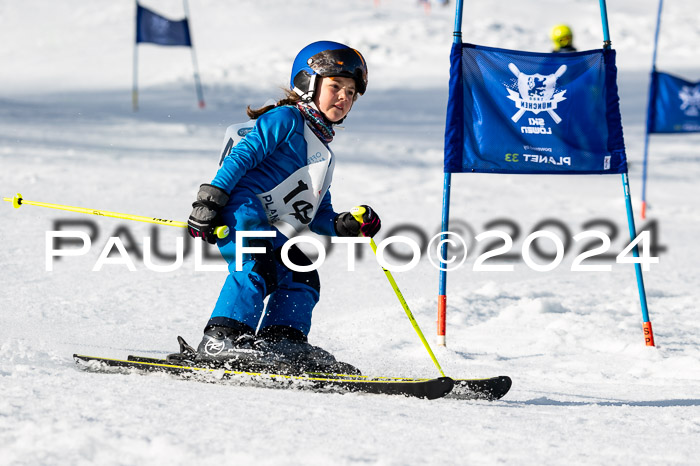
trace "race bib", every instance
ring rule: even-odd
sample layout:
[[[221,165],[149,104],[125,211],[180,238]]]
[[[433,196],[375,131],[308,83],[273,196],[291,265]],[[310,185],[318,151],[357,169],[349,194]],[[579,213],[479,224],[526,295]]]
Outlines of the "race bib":
[[[296,233],[301,232],[315,217],[319,205],[329,188],[332,178],[335,161],[331,150],[318,139],[308,126],[304,124],[304,138],[307,144],[307,165],[299,169],[270,191],[257,195],[264,208],[270,224],[287,237],[293,237]]]

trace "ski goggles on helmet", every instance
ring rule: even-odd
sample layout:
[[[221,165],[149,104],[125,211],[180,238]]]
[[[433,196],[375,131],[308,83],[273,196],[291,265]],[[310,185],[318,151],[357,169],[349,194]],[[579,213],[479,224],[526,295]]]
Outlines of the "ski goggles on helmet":
[[[344,48],[344,49],[328,50],[323,51],[309,58],[308,65],[315,73],[324,77],[346,77],[354,79],[357,87],[357,92],[361,95],[365,92],[367,85],[367,67],[363,57],[357,50],[350,48]]]

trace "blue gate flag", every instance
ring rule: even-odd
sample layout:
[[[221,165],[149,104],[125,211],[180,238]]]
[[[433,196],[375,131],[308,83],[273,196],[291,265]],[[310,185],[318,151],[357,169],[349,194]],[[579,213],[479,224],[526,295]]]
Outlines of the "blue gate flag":
[[[188,23],[187,19],[176,21],[170,20],[148,9],[143,7],[137,3],[136,32],[136,43],[152,43],[167,46],[192,46]]]
[[[653,71],[651,77],[650,102],[648,108],[647,133],[673,133],[700,132],[700,82],[691,82],[670,74]]]
[[[492,48],[463,43],[454,43],[451,54],[450,86],[446,124],[444,169],[446,173],[471,172],[525,174],[615,174],[628,172],[619,105],[614,50],[595,50],[571,53],[535,53]]]

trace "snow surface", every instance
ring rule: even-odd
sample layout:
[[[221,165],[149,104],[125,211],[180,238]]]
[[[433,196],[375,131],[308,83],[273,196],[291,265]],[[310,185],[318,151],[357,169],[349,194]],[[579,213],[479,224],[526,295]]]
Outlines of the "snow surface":
[[[518,260],[512,272],[473,272],[476,251],[448,280],[448,347],[433,347],[446,374],[456,377],[512,376],[513,390],[499,402],[432,401],[368,395],[321,394],[187,382],[164,376],[107,375],[82,372],[73,365],[72,353],[124,357],[129,354],[160,356],[176,349],[177,334],[197,344],[225,274],[196,271],[192,254],[176,272],[154,273],[135,256],[136,271],[107,263],[99,273],[91,271],[109,237],[124,226],[140,247],[144,236],[158,235],[161,249],[170,253],[182,231],[27,206],[19,210],[0,204],[0,464],[385,464],[698,464],[700,456],[700,321],[697,310],[700,219],[698,135],[652,137],[648,198],[665,252],[644,276],[657,347],[643,345],[639,300],[632,265],[615,264],[610,272],[569,272],[578,244],[554,272],[536,272]],[[362,50],[370,66],[370,84],[333,144],[338,159],[332,192],[337,210],[369,202],[384,218],[383,238],[393,227],[410,222],[431,235],[439,230],[442,193],[442,143],[454,9],[434,7],[429,15],[411,0],[190,1],[191,20],[207,107],[197,109],[189,49],[140,45],[140,112],[131,112],[134,3],[125,1],[0,2],[0,195],[24,194],[25,199],[185,220],[198,185],[213,178],[225,126],[243,120],[245,106],[281,96],[295,52],[311,41],[325,39],[344,41]],[[354,272],[348,272],[344,252],[331,252],[321,270],[323,290],[309,339],[371,375],[439,375],[371,254],[366,253]],[[486,226],[497,219],[508,219],[522,230],[513,251],[540,220],[558,218],[574,235],[595,219],[598,229],[618,228],[612,251],[619,252],[628,242],[622,186],[618,177],[536,177],[461,175],[453,177],[452,218],[456,230],[466,221],[476,233],[492,228],[510,231],[507,225]],[[550,0],[535,2],[466,2],[463,28],[465,42],[538,51],[548,50],[548,29],[557,22],[571,23],[580,49],[600,48],[602,36],[597,2]],[[657,2],[649,0],[610,0],[608,10],[613,45],[618,51],[623,116],[635,212],[638,216],[647,83]],[[665,5],[658,68],[699,80],[700,13],[696,0],[678,0]],[[435,339],[437,273],[425,257],[414,270],[394,275],[416,318],[431,342]],[[57,220],[89,220],[100,228],[88,255],[57,260],[51,273],[45,269],[46,234]],[[180,2],[143,2],[171,19],[183,16]]]

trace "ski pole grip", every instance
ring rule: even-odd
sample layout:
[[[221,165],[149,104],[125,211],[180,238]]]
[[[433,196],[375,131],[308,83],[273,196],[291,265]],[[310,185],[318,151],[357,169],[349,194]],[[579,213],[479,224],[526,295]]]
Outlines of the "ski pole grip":
[[[365,214],[366,210],[364,207],[360,206],[355,206],[357,207],[353,207],[350,211],[351,215],[361,224],[364,223],[363,216]]]
[[[228,226],[224,225],[225,226],[220,226],[215,229],[214,232],[216,236],[220,239],[226,238],[229,234],[230,230]]]
[[[364,223],[363,216],[366,211],[365,207],[360,206],[356,206],[351,209],[350,212],[354,219],[359,222],[360,226]],[[357,236],[364,236],[364,234],[360,232]]]

